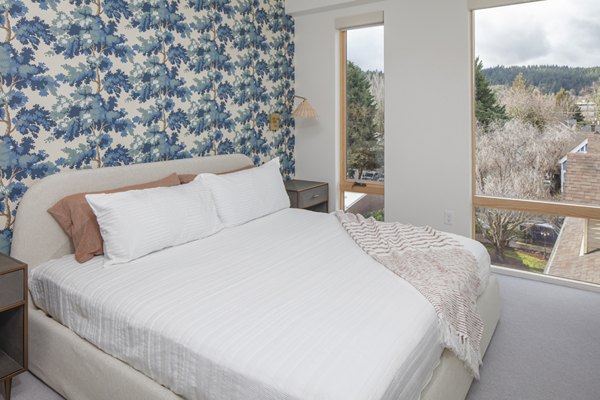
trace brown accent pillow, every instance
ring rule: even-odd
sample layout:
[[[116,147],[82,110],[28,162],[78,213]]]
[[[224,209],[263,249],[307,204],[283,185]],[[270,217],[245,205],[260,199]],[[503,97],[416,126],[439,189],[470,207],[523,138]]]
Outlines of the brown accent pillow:
[[[195,174],[179,174],[181,175],[177,175],[179,180],[179,183],[182,184],[186,184],[191,182],[198,176]]]
[[[198,176],[195,174],[181,174],[177,176],[179,177],[180,184],[186,184],[191,182]],[[234,170],[218,174],[219,175],[220,175],[237,172],[253,168],[256,167],[253,165],[248,165],[250,166],[245,166]]]
[[[155,181],[103,191],[84,193],[79,193],[67,196],[58,201],[57,203],[47,210],[55,219],[72,241],[75,249],[75,258],[78,262],[82,263],[91,259],[95,256],[103,254],[103,242],[98,223],[95,215],[86,200],[84,195],[99,193],[112,193],[151,188],[158,187],[163,187],[176,186],[180,184],[176,173],[174,173],[166,177]]]

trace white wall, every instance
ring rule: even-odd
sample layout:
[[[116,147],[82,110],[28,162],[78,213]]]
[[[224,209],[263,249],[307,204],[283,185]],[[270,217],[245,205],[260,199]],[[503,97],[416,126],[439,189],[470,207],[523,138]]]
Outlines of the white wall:
[[[379,0],[286,0],[285,8],[287,13],[294,16],[328,10],[367,3],[381,1]]]
[[[466,0],[428,0],[410,1],[387,0],[356,6],[352,4],[345,7],[296,16],[296,93],[308,97],[320,115],[319,121],[298,121],[296,135],[296,176],[301,179],[321,180],[329,182],[331,195],[330,204],[334,207],[339,205],[338,181],[339,169],[339,36],[334,27],[335,18],[383,10],[385,21],[385,73],[386,77],[385,164],[385,208],[386,220],[429,226],[465,235],[471,235],[471,197],[470,14]],[[455,216],[453,226],[443,225],[444,210],[451,210]]]

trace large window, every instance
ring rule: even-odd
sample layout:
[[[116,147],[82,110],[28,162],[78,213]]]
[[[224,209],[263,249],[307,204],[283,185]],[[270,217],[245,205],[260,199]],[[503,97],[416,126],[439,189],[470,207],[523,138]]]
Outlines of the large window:
[[[474,171],[474,195],[475,237],[487,247],[494,265],[592,283],[600,285],[600,129],[599,124],[600,98],[600,43],[595,32],[600,31],[600,21],[592,16],[600,14],[600,3],[583,0],[553,0],[474,11],[474,78],[475,82]]]
[[[340,186],[342,203],[342,208],[346,211],[374,217],[380,220],[384,218],[384,121],[384,63],[383,52],[384,30],[383,25],[342,30],[340,34],[341,52],[341,164],[341,182]]]

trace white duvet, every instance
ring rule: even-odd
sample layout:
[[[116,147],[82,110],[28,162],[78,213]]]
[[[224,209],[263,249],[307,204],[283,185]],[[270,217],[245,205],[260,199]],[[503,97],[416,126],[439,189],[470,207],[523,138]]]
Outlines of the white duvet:
[[[440,358],[442,349],[434,309],[414,288],[363,253],[344,231],[335,216],[294,209],[288,209],[234,228],[228,228],[211,237],[161,251],[126,264],[104,268],[102,256],[80,265],[70,256],[48,262],[31,271],[30,288],[35,304],[82,337],[188,399],[341,399],[418,399]],[[459,238],[479,260],[482,281],[487,282],[489,258],[482,245],[468,239]]]

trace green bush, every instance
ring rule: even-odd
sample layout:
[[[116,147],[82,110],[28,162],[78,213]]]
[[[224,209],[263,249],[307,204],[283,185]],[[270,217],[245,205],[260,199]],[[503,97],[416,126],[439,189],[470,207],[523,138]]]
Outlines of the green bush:
[[[368,218],[373,217],[375,220],[383,222],[384,220],[384,211],[382,208],[381,210],[377,210],[366,213],[365,217]]]

